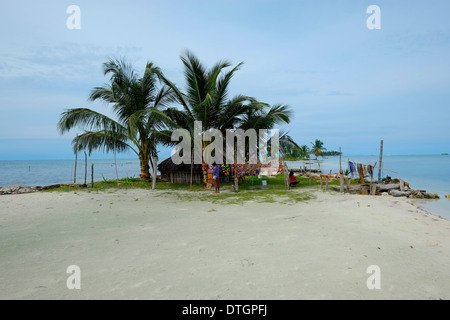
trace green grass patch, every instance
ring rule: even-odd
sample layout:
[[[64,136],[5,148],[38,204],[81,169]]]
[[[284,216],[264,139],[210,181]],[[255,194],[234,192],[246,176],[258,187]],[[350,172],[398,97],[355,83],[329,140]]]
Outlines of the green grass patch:
[[[298,202],[307,201],[315,197],[309,192],[300,190],[309,186],[309,178],[296,177],[302,182],[289,191],[285,191],[284,179],[284,175],[278,175],[273,177],[263,177],[259,179],[256,177],[247,177],[239,186],[239,192],[233,192],[233,182],[229,182],[221,183],[221,194],[213,194],[211,190],[207,190],[203,184],[195,184],[191,187],[185,184],[177,184],[161,181],[156,181],[156,189],[167,191],[163,194],[173,195],[183,201],[209,201],[213,203],[226,204],[242,204],[250,201],[264,203],[270,203],[279,202],[291,204]],[[95,182],[93,189],[90,184],[87,186],[69,185],[47,190],[46,192],[89,192],[108,191],[109,192],[120,189],[151,189],[152,182],[144,181],[137,178],[125,178],[117,180],[104,180]],[[319,184],[312,178],[312,186],[316,186]],[[262,186],[262,180],[266,180],[267,186]]]

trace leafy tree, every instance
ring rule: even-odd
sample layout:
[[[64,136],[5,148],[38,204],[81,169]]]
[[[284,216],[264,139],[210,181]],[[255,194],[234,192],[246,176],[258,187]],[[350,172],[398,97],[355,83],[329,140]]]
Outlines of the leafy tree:
[[[85,132],[72,141],[74,145],[78,143],[80,148],[86,149],[90,153],[94,150],[121,152],[130,149],[139,157],[141,169],[141,179],[150,180],[150,167],[153,163],[152,159],[157,156],[157,145],[161,143],[170,144],[170,133],[166,127],[167,116],[161,111],[173,101],[172,89],[159,83],[159,76],[163,74],[160,69],[149,61],[145,68],[143,76],[139,77],[131,65],[123,60],[111,59],[103,65],[104,76],[110,75],[110,81],[102,87],[95,87],[90,94],[89,101],[100,100],[110,105],[115,116],[113,118],[88,108],[79,108],[69,109],[63,112],[57,126],[61,134],[67,132],[76,127],[82,128]]]

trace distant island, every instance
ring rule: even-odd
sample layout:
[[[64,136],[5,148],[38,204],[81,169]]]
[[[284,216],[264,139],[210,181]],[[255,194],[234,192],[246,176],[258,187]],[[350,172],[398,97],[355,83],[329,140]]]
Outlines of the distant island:
[[[289,154],[285,156],[285,160],[288,161],[309,160],[307,155],[299,156],[298,156],[291,154]],[[322,151],[320,155],[316,155],[316,159],[319,156],[323,157],[328,156],[338,156],[342,154],[342,152],[336,151]]]

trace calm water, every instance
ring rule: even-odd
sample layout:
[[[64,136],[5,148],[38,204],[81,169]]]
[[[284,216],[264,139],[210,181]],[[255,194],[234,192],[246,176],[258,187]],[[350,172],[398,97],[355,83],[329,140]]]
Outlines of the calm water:
[[[42,186],[63,183],[74,183],[74,160],[31,160],[29,161],[0,161],[0,186],[18,185],[35,186]],[[87,173],[87,182],[91,182],[91,164],[94,163],[94,181],[99,181],[105,179],[116,179],[116,174],[114,160],[88,160]],[[117,170],[119,178],[134,177],[139,177],[140,169],[138,160],[117,160]],[[85,179],[85,164],[84,159],[77,162],[77,172],[76,183],[84,183]]]
[[[438,200],[417,200],[416,202],[429,211],[440,215],[450,220],[450,199],[446,199],[444,196],[450,194],[450,156],[438,155],[402,156],[388,156],[384,155],[382,167],[387,170],[382,171],[382,177],[389,176],[393,178],[400,178],[408,182],[413,189],[422,189],[432,193],[437,193],[442,197]],[[320,169],[325,173],[334,173],[339,171],[340,166],[339,161],[339,157],[329,157],[325,159],[317,161],[312,161],[312,169]],[[373,165],[379,161],[379,156],[342,156],[342,169],[345,171],[348,167],[348,159],[353,162]],[[288,162],[287,165],[294,168],[303,167],[306,163],[300,160],[295,162]],[[374,173],[374,179],[378,178],[378,163]]]
[[[438,200],[416,201],[427,210],[438,214],[450,220],[450,199],[446,199],[445,195],[450,194],[450,156],[427,156],[384,156],[383,161],[383,177],[388,175],[394,178],[400,178],[408,182],[413,189],[424,189],[432,193],[438,193],[442,198]],[[33,160],[31,161],[0,161],[0,186],[18,185],[39,186],[61,183],[73,183],[74,177],[74,160]],[[116,179],[114,160],[88,160],[87,182],[91,182],[91,164],[94,163],[94,180],[111,179]],[[126,160],[117,160],[117,169],[119,178],[132,177],[139,177],[140,171],[138,159]],[[320,169],[325,173],[339,171],[339,157],[331,157],[313,162],[312,169]],[[342,170],[348,169],[347,158],[354,162],[374,165],[378,160],[378,156],[342,156]],[[84,159],[80,159],[77,166],[77,183],[84,183],[85,175]],[[303,167],[305,162],[300,161],[296,162],[288,162],[288,166],[295,168]],[[378,168],[373,175],[378,177]]]

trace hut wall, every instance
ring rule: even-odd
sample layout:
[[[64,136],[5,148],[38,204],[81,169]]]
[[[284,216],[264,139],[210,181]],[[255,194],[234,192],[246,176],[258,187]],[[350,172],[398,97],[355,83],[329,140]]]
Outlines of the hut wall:
[[[168,179],[171,183],[184,184],[190,184],[190,172],[182,171],[171,171],[167,173],[167,177]],[[192,175],[193,183],[202,183],[203,181],[203,173],[201,172],[193,172],[193,177]]]

